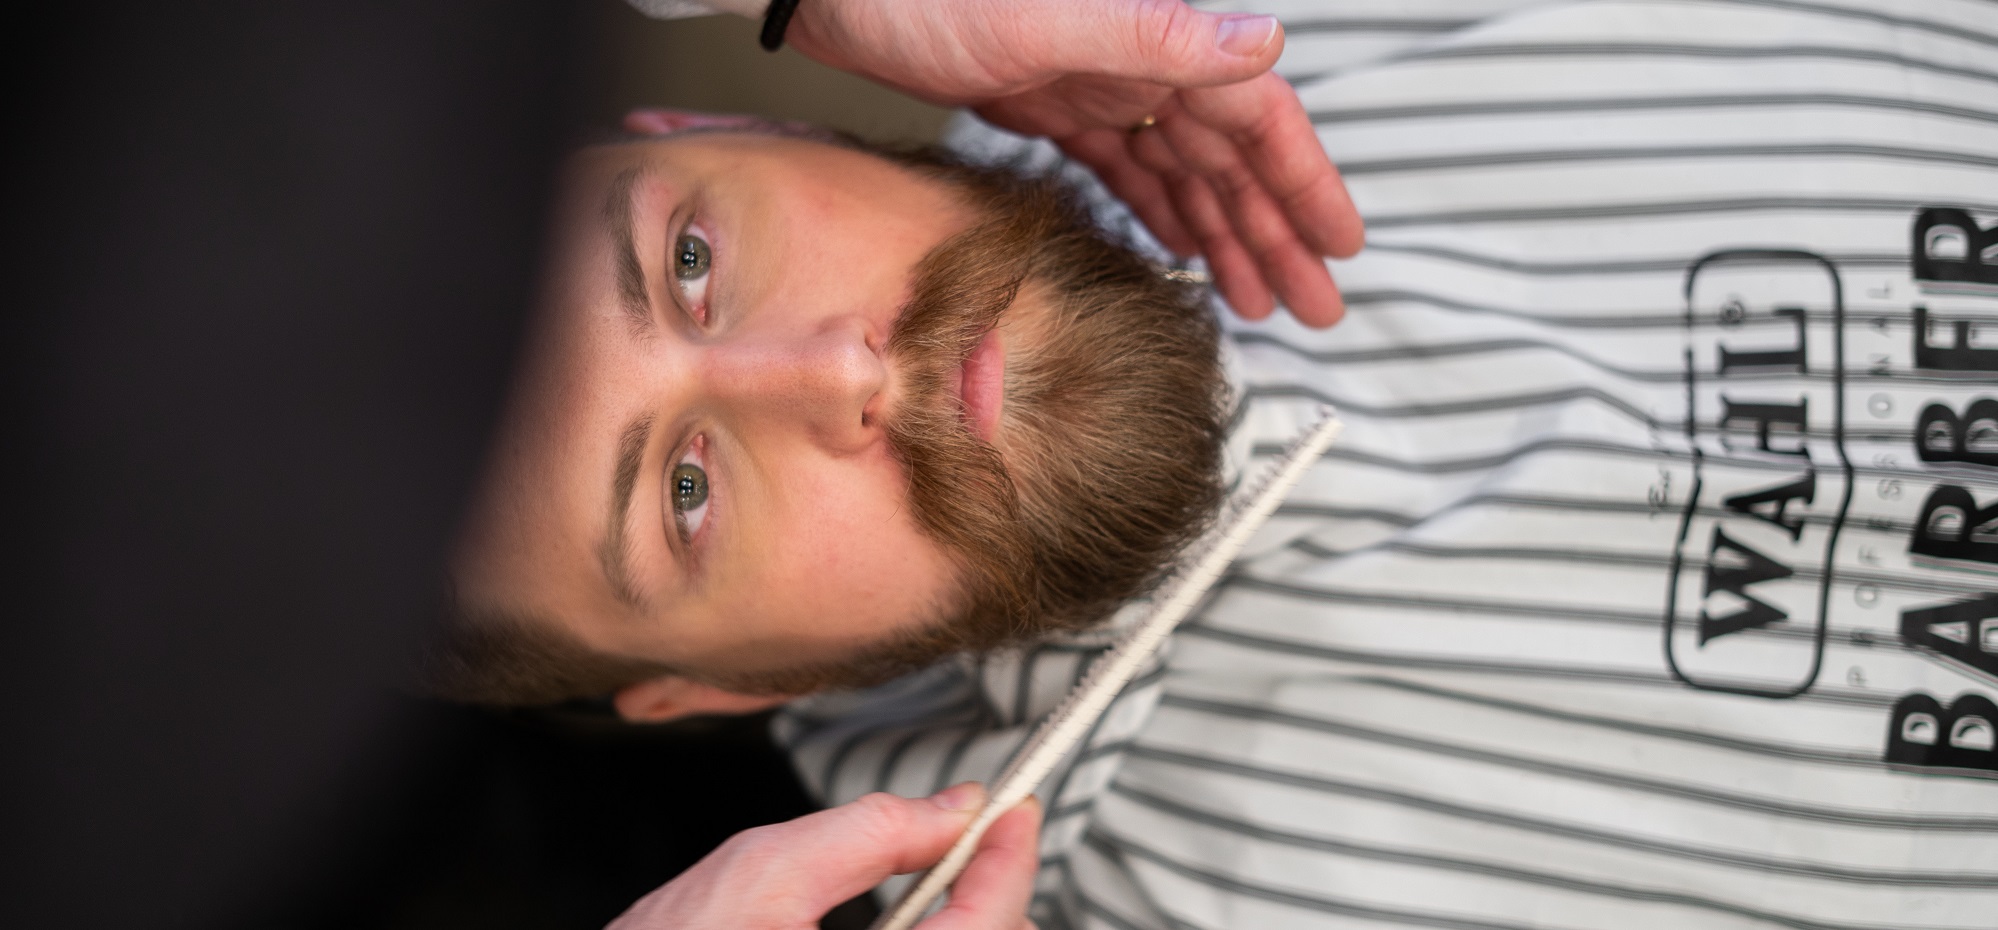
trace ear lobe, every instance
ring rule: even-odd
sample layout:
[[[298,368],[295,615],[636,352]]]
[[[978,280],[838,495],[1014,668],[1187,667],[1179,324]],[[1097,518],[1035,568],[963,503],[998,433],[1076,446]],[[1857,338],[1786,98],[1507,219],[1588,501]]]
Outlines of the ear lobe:
[[[640,682],[621,689],[614,695],[613,703],[621,719],[636,723],[654,723],[707,714],[746,714],[778,706],[790,700],[790,695],[754,695],[732,692],[678,676],[666,675]]]

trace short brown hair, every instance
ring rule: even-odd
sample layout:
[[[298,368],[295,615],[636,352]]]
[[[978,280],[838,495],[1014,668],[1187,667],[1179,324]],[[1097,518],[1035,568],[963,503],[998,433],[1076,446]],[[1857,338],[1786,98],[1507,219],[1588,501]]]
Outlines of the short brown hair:
[[[549,624],[516,617],[454,615],[427,662],[426,679],[441,696],[482,703],[529,704],[596,696],[659,674],[681,674],[739,692],[785,694],[875,684],[957,652],[989,650],[1088,626],[1146,588],[1206,522],[1219,502],[1226,387],[1218,357],[1218,329],[1200,291],[1174,279],[1094,225],[1076,191],[1051,175],[968,163],[940,149],[890,150],[839,139],[950,186],[974,209],[975,225],[934,248],[915,268],[911,293],[888,344],[914,394],[937,393],[980,337],[1022,293],[1046,307],[1045,337],[1008,352],[1003,452],[973,438],[947,404],[911,404],[888,419],[889,439],[910,474],[911,508],[921,529],[950,552],[960,569],[958,597],[940,619],[838,658],[780,670],[732,674],[596,653]]]

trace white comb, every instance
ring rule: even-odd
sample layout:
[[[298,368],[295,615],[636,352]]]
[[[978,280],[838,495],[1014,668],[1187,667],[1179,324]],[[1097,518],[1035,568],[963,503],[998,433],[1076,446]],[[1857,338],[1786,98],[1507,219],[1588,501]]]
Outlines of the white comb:
[[[1320,420],[1297,437],[1251,488],[1235,493],[1214,526],[1189,550],[1189,555],[1159,589],[1151,610],[1125,633],[1113,648],[1094,662],[1087,675],[1037,729],[991,786],[986,802],[950,850],[874,924],[872,930],[909,930],[967,866],[982,836],[995,820],[1031,795],[1084,735],[1196,604],[1336,436],[1342,426],[1328,407]]]

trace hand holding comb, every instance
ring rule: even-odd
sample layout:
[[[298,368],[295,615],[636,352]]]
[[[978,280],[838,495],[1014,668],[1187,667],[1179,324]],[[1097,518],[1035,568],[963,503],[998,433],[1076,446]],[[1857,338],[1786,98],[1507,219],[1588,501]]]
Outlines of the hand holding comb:
[[[1032,794],[1085,734],[1197,603],[1337,435],[1341,425],[1328,407],[1319,421],[1297,437],[1255,483],[1234,495],[1212,528],[1200,538],[1158,590],[1151,609],[1092,665],[1087,675],[1037,729],[991,786],[986,802],[949,851],[874,924],[872,930],[909,930],[967,866],[982,836],[996,819]]]

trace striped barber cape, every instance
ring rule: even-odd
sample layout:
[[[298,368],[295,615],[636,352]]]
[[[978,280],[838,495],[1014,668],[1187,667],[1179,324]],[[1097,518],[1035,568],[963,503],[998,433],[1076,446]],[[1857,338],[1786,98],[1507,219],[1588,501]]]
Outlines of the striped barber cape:
[[[1338,407],[1348,427],[1151,670],[1125,694],[1042,796],[1050,809],[1034,916],[1043,928],[1998,928],[1998,31],[1998,5],[1984,0],[1592,0],[1577,2],[1343,0],[1268,4],[1289,26],[1282,71],[1297,87],[1369,224],[1368,250],[1333,267],[1352,308],[1346,323],[1319,333],[1286,321],[1225,324],[1237,394],[1229,452],[1237,474],[1269,456],[1325,402]],[[803,701],[779,720],[779,737],[829,804],[877,790],[920,796],[962,779],[989,779],[1111,636],[1095,633],[930,670],[874,691]],[[967,121],[954,138],[970,151],[1051,153]],[[1104,222],[1132,227],[1115,203],[1102,203]]]

